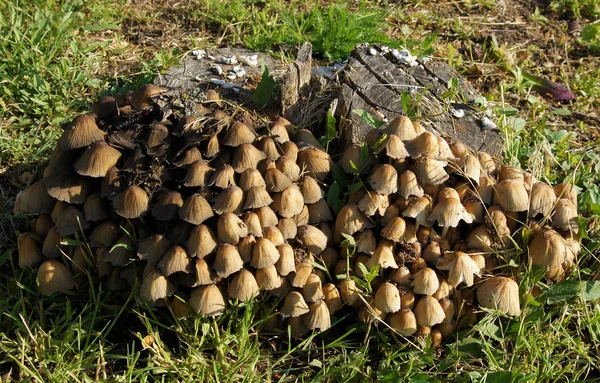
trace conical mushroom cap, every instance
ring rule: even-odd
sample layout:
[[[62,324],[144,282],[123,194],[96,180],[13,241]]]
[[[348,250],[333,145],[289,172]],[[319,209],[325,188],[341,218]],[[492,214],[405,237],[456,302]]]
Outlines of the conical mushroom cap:
[[[446,253],[446,256],[440,259],[437,264],[437,268],[441,270],[449,270],[448,278],[448,282],[456,288],[463,281],[467,287],[473,286],[473,275],[477,275],[480,276],[480,268],[474,260],[467,254],[459,251],[454,253]]]
[[[283,244],[286,243],[284,238],[282,234],[278,228],[274,226],[272,226],[264,229],[263,230],[263,236],[268,239],[274,244],[272,245],[278,246]]]
[[[480,177],[481,173],[481,166],[478,159],[475,155],[470,154],[464,161],[462,168],[463,173],[461,174],[466,178],[471,179],[475,184],[479,184]]]
[[[335,230],[334,234],[339,242],[341,241],[342,233],[350,235],[362,230],[372,228],[374,225],[358,208],[356,204],[347,204],[339,211],[336,219]]]
[[[248,234],[257,237],[262,237],[262,230],[261,223],[259,217],[255,212],[250,211],[245,213],[242,217],[243,222],[247,225]]]
[[[298,157],[299,150],[297,146],[294,142],[290,141],[288,141],[281,144],[281,154],[286,156],[292,160],[296,162]]]
[[[414,279],[413,283],[413,287],[414,292],[418,294],[422,294],[430,296],[434,294],[438,290],[439,286],[439,280],[434,270],[430,268],[426,267],[413,275]]]
[[[561,198],[556,202],[556,206],[554,206],[554,214],[552,217],[552,223],[554,227],[560,230],[567,231],[571,231],[575,233],[579,232],[579,226],[577,208],[575,204],[569,199],[565,198]]]
[[[282,172],[276,168],[269,168],[265,173],[265,181],[268,192],[280,192],[289,187],[292,186],[292,180]]]
[[[538,182],[533,185],[531,189],[529,212],[529,217],[534,217],[539,214],[545,217],[549,217],[557,201],[557,198],[554,189],[550,186],[544,183]]]
[[[296,162],[291,160],[286,156],[281,156],[275,161],[276,167],[280,171],[291,179],[291,180],[296,181],[300,178],[300,169]]]
[[[145,143],[148,148],[153,148],[157,147],[166,143],[168,141],[164,141],[169,137],[169,130],[165,125],[161,124],[155,124],[148,129],[146,136]]]
[[[468,241],[467,245],[468,249],[472,249],[479,250],[484,252],[491,251],[494,239],[484,224],[475,228],[468,237]]]
[[[146,108],[152,105],[152,98],[166,91],[166,89],[157,86],[152,84],[147,84],[137,90],[133,95],[131,99],[131,105],[133,108],[138,110]]]
[[[324,300],[328,308],[330,313],[333,314],[342,307],[343,303],[341,299],[340,293],[337,287],[332,283],[328,283],[322,286],[322,290],[324,295]]]
[[[377,290],[375,295],[374,302],[375,307],[385,313],[393,313],[399,311],[401,307],[400,294],[398,288],[394,285],[385,281]]]
[[[305,169],[308,175],[315,178],[320,181],[321,181],[328,175],[331,170],[333,163],[329,155],[321,149],[308,148],[299,152],[297,162],[301,169]]]
[[[295,264],[294,251],[291,245],[287,244],[276,246],[280,256],[275,265],[278,273],[283,276],[286,276],[291,273],[296,271]]]
[[[164,257],[167,252],[171,247],[171,243],[168,238],[160,234],[155,234],[139,242],[137,249],[137,255],[139,259],[146,260],[147,264],[157,264]]]
[[[359,289],[354,280],[350,278],[346,278],[348,279],[343,279],[340,283],[340,292],[343,302],[349,305],[354,306],[358,305],[361,302],[359,293]]]
[[[313,149],[324,150],[323,147],[312,133],[312,132],[306,129],[301,129],[294,135],[293,140],[296,143],[299,150],[303,151],[309,149]]]
[[[71,124],[67,127],[62,135],[58,140],[58,144],[61,150],[66,151],[79,148],[86,147],[93,143],[104,139],[105,132],[99,129],[92,114],[83,114],[75,118]]]
[[[36,242],[32,233],[23,233],[18,236],[17,242],[18,248],[18,262],[20,268],[24,268],[28,266],[33,266],[39,263],[43,260],[41,252]]]
[[[187,252],[190,257],[204,258],[206,256],[216,251],[218,244],[217,239],[213,231],[207,226],[202,224],[192,228],[187,243]]]
[[[382,229],[381,234],[383,237],[395,242],[400,242],[404,240],[404,236],[406,228],[406,222],[400,217],[395,217]]]
[[[257,168],[259,162],[267,157],[266,154],[250,144],[242,144],[237,147],[234,153],[232,161],[232,165],[236,173],[241,173],[248,169],[253,168]]]
[[[208,186],[214,186],[223,189],[225,189],[235,184],[234,175],[235,177],[235,172],[233,168],[229,164],[219,168],[214,171],[212,175],[211,179]]]
[[[255,132],[248,126],[241,122],[235,122],[225,131],[225,135],[221,141],[222,144],[233,147],[237,147],[243,144],[250,144],[254,142],[256,138]]]
[[[319,255],[327,246],[327,238],[323,232],[317,228],[313,226],[307,225],[302,226],[298,227],[298,232],[297,237],[298,241],[314,255]]]
[[[251,259],[252,255],[252,251],[256,240],[253,235],[248,235],[248,236],[241,238],[237,245],[238,250],[241,258],[244,263],[249,263]]]
[[[61,256],[61,238],[56,227],[53,227],[48,233],[43,243],[42,248],[42,253],[50,258],[55,258]]]
[[[387,136],[377,153],[384,152],[388,158],[395,159],[403,159],[410,156],[410,155],[401,139],[396,135],[392,134]]]
[[[292,127],[290,122],[282,118],[278,118],[271,123],[269,127],[269,132],[273,139],[280,144],[287,142],[289,142],[290,139],[287,127],[288,126]]]
[[[30,187],[18,194],[15,201],[14,212],[17,214],[21,213],[26,214],[32,214],[51,213],[55,204],[56,200],[49,194],[44,181],[41,180],[31,185]]]
[[[260,172],[256,169],[251,168],[246,170],[241,174],[239,184],[240,188],[245,192],[249,191],[253,187],[266,187],[266,184]]]
[[[101,140],[91,144],[77,160],[74,165],[75,171],[82,176],[97,177],[95,178],[105,177],[108,170],[115,166],[121,157],[121,153],[116,149],[107,144],[105,141]]]
[[[305,324],[310,330],[321,329],[319,330],[324,331],[331,327],[331,318],[329,310],[326,303],[322,300],[309,304],[309,312],[302,317]]]
[[[377,193],[386,195],[391,194],[396,192],[398,188],[398,184],[397,173],[394,167],[390,165],[384,164],[374,170],[374,171],[369,177],[369,184]]]
[[[290,317],[298,317],[309,312],[308,306],[301,293],[296,291],[292,291],[287,294],[280,312],[285,316]]]
[[[438,185],[443,183],[450,178],[444,169],[447,163],[443,161],[439,161],[426,156],[416,161],[411,170],[414,172],[421,185],[425,184]]]
[[[322,289],[322,283],[320,277],[313,273],[309,275],[305,284],[303,288],[303,296],[307,302],[315,302],[324,298],[324,295]]]
[[[267,191],[265,186],[254,186],[248,190],[245,201],[243,207],[244,210],[249,209],[253,209],[262,207],[270,205],[273,201],[273,200]]]
[[[116,213],[120,215],[121,217],[130,219],[139,217],[148,210],[149,199],[146,192],[138,186],[132,184],[116,197],[114,201],[114,206]]]
[[[183,221],[188,222],[195,225],[198,225],[214,215],[210,205],[206,199],[199,194],[196,193],[189,196],[184,202],[182,206],[179,210],[179,216]]]
[[[205,259],[196,259],[195,264],[195,281],[196,285],[200,286],[207,285],[215,283],[216,277],[213,272],[208,265]]]
[[[404,336],[409,336],[417,332],[417,327],[416,318],[413,312],[409,309],[402,309],[393,315],[389,317],[390,326]]]
[[[294,219],[292,218],[282,218],[277,222],[277,227],[282,234],[285,240],[295,238],[297,234],[297,225]]]
[[[279,151],[275,142],[272,138],[268,137],[261,137],[259,141],[258,141],[256,145],[258,149],[262,151],[266,154],[268,159],[273,160],[277,160],[280,156]]]
[[[167,278],[154,268],[152,268],[149,272],[145,273],[142,284],[140,288],[140,293],[141,297],[152,303],[165,298],[174,294],[175,286]]]
[[[408,207],[402,212],[402,216],[406,217],[415,218],[416,222],[421,225],[429,226],[429,222],[428,218],[431,213],[432,208],[431,204],[431,200],[428,196],[426,197],[420,197],[412,201]]]
[[[339,164],[346,173],[349,174],[359,173],[363,174],[368,171],[368,165],[369,159],[361,156],[361,152],[362,144],[356,143],[349,146],[344,152]]]
[[[89,195],[86,200],[83,207],[84,217],[87,222],[95,222],[102,221],[109,218],[107,210],[100,195],[96,193]]]
[[[84,218],[83,213],[73,206],[71,206],[65,210],[56,223],[56,228],[59,234],[64,237],[77,233],[83,230],[87,229],[88,225]]]
[[[456,227],[461,219],[468,223],[473,223],[473,218],[466,210],[459,200],[452,198],[447,198],[438,203],[433,209],[428,218],[429,222],[437,222],[440,227]]]
[[[308,209],[309,217],[309,224],[317,224],[319,223],[333,220],[333,216],[325,199],[321,199],[316,203],[305,205]]]
[[[162,273],[167,277],[177,272],[189,272],[191,269],[191,261],[184,249],[180,246],[172,246],[166,253],[158,264],[158,266]]]
[[[438,143],[437,137],[433,134],[429,132],[424,132],[412,140],[407,141],[406,148],[410,154],[411,158],[416,159],[426,156],[434,158],[438,157],[439,152]]]
[[[164,194],[160,200],[152,206],[152,213],[153,217],[160,221],[168,221],[177,218],[179,210],[183,205],[184,201],[180,193],[175,191],[171,191]]]
[[[559,198],[566,198],[571,200],[576,207],[577,205],[577,191],[574,186],[573,184],[566,183],[562,183],[560,184],[559,184],[554,187],[556,194]]]
[[[83,204],[91,191],[89,179],[73,173],[58,173],[58,174],[45,178],[44,181],[48,194],[58,200],[73,204]]]
[[[237,244],[241,238],[248,236],[248,231],[247,227],[242,220],[232,213],[225,213],[219,217],[217,224],[217,237],[220,242],[224,242],[233,245]]]
[[[552,280],[562,280],[565,276],[565,263],[568,257],[568,250],[564,238],[554,230],[548,229],[544,229],[536,234],[528,247],[528,253],[533,265],[542,266],[546,269],[546,277]]]
[[[435,325],[443,322],[445,318],[445,313],[439,302],[434,298],[430,296],[423,296],[417,303],[415,309],[415,315],[418,325],[423,326],[431,327]]]
[[[192,163],[188,168],[186,176],[183,181],[183,185],[189,187],[205,187],[208,185],[209,181],[214,169],[208,165],[205,161],[201,160],[197,160]]]
[[[260,268],[256,270],[256,280],[258,285],[260,289],[264,290],[269,291],[277,289],[281,287],[283,278],[278,274],[275,265],[271,265],[264,268]]]
[[[272,242],[265,238],[258,238],[253,248],[252,255],[252,259],[250,263],[253,267],[260,269],[268,267],[276,263],[280,256],[279,252],[275,246]]]
[[[324,192],[320,187],[318,183],[314,178],[308,176],[304,176],[302,180],[301,188],[301,192],[304,198],[304,202],[307,204],[312,204],[317,202],[324,197]]]
[[[413,125],[413,124],[409,118],[405,116],[400,116],[395,118],[390,122],[388,123],[384,129],[384,132],[389,135],[395,135],[399,137],[402,141],[406,141],[411,140],[417,137],[417,134]]]
[[[389,199],[388,195],[380,194],[373,191],[368,191],[365,195],[359,202],[357,206],[360,210],[364,212],[366,216],[370,217],[376,214],[383,216],[386,210],[389,206]]]
[[[212,207],[215,213],[219,215],[226,213],[231,213],[240,214],[244,201],[244,193],[241,188],[231,184],[231,186],[223,190],[215,199],[213,203]]]
[[[304,207],[304,200],[302,195],[299,189],[295,186],[290,186],[283,190],[282,192],[275,195],[271,208],[277,213],[281,216],[285,218],[290,218],[301,213]]]
[[[42,295],[49,296],[59,292],[70,294],[75,287],[75,283],[71,274],[67,267],[57,260],[47,260],[41,264],[38,270],[37,277],[40,291]]]
[[[270,207],[267,206],[256,209],[255,212],[259,218],[260,224],[263,229],[270,226],[276,226],[278,223],[278,219],[274,211]]]
[[[191,294],[190,299],[190,304],[194,310],[199,314],[207,316],[217,316],[222,314],[225,309],[225,301],[218,287],[214,284],[207,285],[195,288]]]
[[[259,294],[259,288],[255,278],[253,274],[247,270],[242,270],[234,276],[231,281],[228,288],[228,293],[229,297],[234,299],[238,299],[243,302],[249,301]]]
[[[243,269],[243,261],[236,247],[232,245],[225,243],[220,245],[217,249],[216,256],[212,266],[218,276],[225,278],[242,269]]]
[[[499,205],[506,212],[518,212],[527,210],[529,206],[529,197],[522,180],[512,179],[507,179],[495,185],[494,190],[494,195],[493,199],[494,203]]]
[[[407,170],[401,174],[399,178],[399,183],[398,194],[406,198],[413,196],[422,197],[424,193],[423,189],[421,187],[418,183],[416,175],[410,170]]]
[[[303,262],[296,265],[296,272],[293,278],[292,282],[292,286],[295,287],[300,288],[304,287],[309,276],[313,271],[313,266],[307,262]]]
[[[299,214],[293,216],[292,218],[296,223],[298,226],[307,225],[309,222],[310,218],[310,214],[306,205],[303,205],[303,207]]]
[[[482,307],[492,309],[496,309],[508,315],[516,316],[520,315],[519,288],[516,282],[510,278],[502,277],[494,277],[487,280],[477,287],[477,300]]]
[[[377,265],[379,265],[381,269],[391,268],[397,270],[398,266],[394,258],[393,245],[390,241],[382,241],[377,247],[374,251],[373,254],[366,263],[365,266],[369,269],[371,269]]]

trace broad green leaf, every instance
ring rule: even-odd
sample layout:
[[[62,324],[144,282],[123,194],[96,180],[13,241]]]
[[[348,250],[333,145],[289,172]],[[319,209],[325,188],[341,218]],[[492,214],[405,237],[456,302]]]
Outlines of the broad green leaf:
[[[360,117],[365,122],[371,126],[377,128],[381,127],[385,124],[384,122],[376,119],[371,114],[364,110],[360,109],[353,109],[352,112]]]
[[[600,299],[600,281],[584,281],[570,280],[557,283],[551,286],[546,292],[547,304],[551,304],[563,302],[574,297],[579,296],[585,301],[591,301]]]
[[[261,81],[258,85],[254,92],[253,97],[253,102],[259,105],[259,106],[264,107],[268,104],[272,97],[275,86],[275,81],[273,77],[269,73],[268,67],[263,64],[262,71],[262,76]]]
[[[557,108],[552,111],[553,114],[557,115],[566,116],[571,115],[571,111],[569,109],[565,108]]]
[[[328,206],[333,207],[335,203],[339,198],[341,193],[341,189],[339,184],[336,180],[330,187],[327,194],[327,202]]]

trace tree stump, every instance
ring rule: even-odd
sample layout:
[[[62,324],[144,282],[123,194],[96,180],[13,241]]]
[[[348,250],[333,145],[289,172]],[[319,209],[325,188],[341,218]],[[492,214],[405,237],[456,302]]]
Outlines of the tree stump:
[[[206,50],[204,57],[190,56],[155,80],[156,85],[167,87],[183,95],[211,88],[219,88],[222,95],[248,107],[252,105],[252,94],[260,79],[262,63],[277,81],[276,95],[267,109],[267,113],[280,113],[297,126],[310,129],[318,139],[325,130],[327,111],[331,110],[338,123],[338,137],[333,144],[334,152],[340,152],[353,143],[362,142],[372,126],[355,112],[359,109],[365,111],[382,121],[389,121],[400,115],[408,115],[419,122],[427,129],[453,142],[460,141],[475,151],[483,150],[494,156],[500,156],[503,144],[499,129],[490,129],[482,124],[482,115],[470,105],[480,96],[473,87],[455,71],[443,62],[431,60],[418,60],[416,65],[412,66],[400,63],[387,47],[362,45],[356,47],[345,66],[339,72],[331,71],[328,78],[322,76],[323,70],[312,65],[312,48],[307,42],[299,51],[297,60],[288,65],[265,54],[237,48],[222,48]],[[227,77],[235,67],[244,69],[246,75],[231,79]],[[453,100],[461,98],[461,103],[451,103],[445,99],[454,91]],[[257,60],[253,66],[243,59],[255,55]],[[226,63],[227,58],[236,57],[235,63]],[[458,86],[454,89],[448,88],[451,80]],[[217,70],[217,64],[222,71]]]

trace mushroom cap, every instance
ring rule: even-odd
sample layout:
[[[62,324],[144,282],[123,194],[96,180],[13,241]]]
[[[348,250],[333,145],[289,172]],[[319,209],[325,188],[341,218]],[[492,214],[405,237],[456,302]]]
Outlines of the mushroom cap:
[[[220,215],[227,213],[232,213],[239,214],[244,206],[244,193],[241,188],[240,188],[235,185],[232,185],[227,188],[221,191],[214,200],[212,207],[215,213]]]
[[[401,139],[396,135],[391,134],[387,136],[381,145],[377,152],[380,153],[384,153],[388,158],[395,159],[403,159],[410,156],[410,155]]]
[[[175,287],[171,281],[170,281],[156,269],[152,268],[149,272],[145,273],[140,289],[140,296],[148,301],[152,303],[156,302],[160,299],[163,299],[174,294]]]
[[[236,246],[231,245],[227,243],[220,244],[217,249],[215,258],[212,267],[216,272],[219,277],[226,278],[240,270],[242,270],[244,263]]]
[[[229,165],[225,165],[213,171],[210,181],[208,185],[217,187],[223,189],[225,189],[235,184],[235,172],[233,168]]]
[[[232,160],[232,167],[236,173],[242,173],[246,170],[252,168],[257,168],[259,162],[267,157],[265,153],[261,151],[252,145],[247,143],[245,143],[238,146],[235,151]]]
[[[322,231],[317,228],[313,226],[308,225],[298,226],[298,232],[297,237],[298,241],[314,255],[319,255],[327,246],[327,237]]]
[[[398,190],[398,182],[397,173],[394,167],[387,164],[383,164],[376,168],[373,172],[369,177],[369,184],[373,190],[380,194],[388,195],[394,193]]]
[[[162,273],[167,277],[177,272],[189,272],[191,269],[191,260],[188,256],[185,250],[180,246],[173,246],[166,252],[162,259],[158,262],[158,266]]]
[[[478,286],[477,291],[477,299],[482,308],[496,309],[508,315],[515,316],[520,315],[519,288],[516,282],[510,278],[502,277],[492,277]]]
[[[301,213],[304,208],[304,200],[302,194],[298,188],[294,185],[286,188],[281,192],[276,194],[273,199],[273,203],[271,204],[271,208],[282,217],[286,218],[290,218]]]
[[[358,208],[370,217],[376,214],[383,216],[386,210],[389,206],[389,195],[379,194],[372,191],[368,191],[364,196],[358,203]]]
[[[534,217],[540,214],[545,217],[549,217],[557,201],[557,198],[554,189],[550,186],[544,183],[538,182],[533,185],[531,189],[529,211],[529,217]]]
[[[33,266],[43,261],[42,254],[32,233],[23,233],[18,236],[17,240],[18,254],[18,262],[20,268],[24,268],[28,266]]]
[[[45,260],[40,266],[38,270],[37,277],[40,291],[42,295],[49,296],[59,292],[70,294],[75,287],[75,283],[71,273],[65,265],[56,260]]]
[[[339,243],[342,239],[342,233],[352,235],[357,232],[374,227],[374,225],[355,204],[347,204],[339,211],[336,220],[334,235]]]
[[[494,185],[494,195],[493,199],[494,203],[502,207],[503,210],[507,212],[515,212],[526,211],[529,206],[529,197],[523,181],[518,179],[506,179]]]
[[[248,231],[247,227],[242,220],[233,213],[225,213],[219,217],[217,224],[217,237],[219,241],[235,245],[239,242],[240,238],[246,237],[248,235]]]
[[[417,325],[431,327],[435,325],[443,322],[445,318],[445,313],[439,302],[434,298],[430,296],[423,296],[417,303],[415,307],[415,316],[417,321]]]
[[[249,301],[259,294],[259,288],[255,278],[253,274],[249,270],[242,269],[239,273],[235,274],[230,283],[228,289],[228,295],[234,299],[238,299],[243,302]]]
[[[579,225],[578,218],[577,207],[572,200],[565,198],[560,198],[556,203],[554,207],[554,214],[552,217],[552,223],[554,227],[560,230],[567,231],[571,231],[575,233],[579,232]]]
[[[121,157],[121,153],[116,149],[109,145],[103,140],[95,142],[88,146],[81,156],[77,159],[74,165],[75,170],[79,175],[98,178],[105,177],[106,173],[113,167],[115,166]]]
[[[279,252],[273,243],[269,240],[265,238],[258,238],[253,248],[252,255],[251,266],[259,269],[268,267],[276,263],[280,256]]]
[[[62,172],[43,179],[47,190],[48,194],[58,200],[73,204],[83,204],[88,196],[91,192],[90,180],[73,172]]]
[[[304,299],[308,302],[315,302],[320,300],[324,298],[324,294],[322,290],[322,284],[321,280],[317,274],[311,273],[308,277],[302,291]]]
[[[267,191],[265,186],[254,186],[249,189],[246,194],[246,198],[243,207],[244,210],[258,208],[270,205],[273,201],[273,200]]]
[[[286,276],[291,273],[296,271],[295,264],[294,250],[291,245],[286,243],[276,246],[280,256],[275,265],[278,273],[283,276]]]
[[[418,182],[416,175],[411,170],[406,170],[400,175],[399,180],[398,194],[403,197],[407,198],[411,196],[421,197],[425,194]]]
[[[149,200],[147,193],[137,185],[131,185],[125,189],[122,193],[118,194],[113,203],[116,213],[120,215],[121,217],[130,219],[139,217],[148,210]]]
[[[449,270],[448,279],[449,283],[456,287],[463,281],[467,287],[473,286],[473,274],[480,276],[480,267],[469,255],[463,252],[458,251],[453,253],[446,253],[446,255],[438,261],[437,268],[441,270]]]
[[[183,205],[184,201],[180,193],[176,191],[168,191],[155,203],[151,210],[153,217],[160,221],[168,221],[177,218],[179,210]]]
[[[61,150],[66,151],[74,149],[86,147],[93,143],[104,139],[105,132],[98,128],[93,114],[82,114],[84,115],[77,116],[65,130],[59,139],[58,144]]]
[[[320,187],[318,183],[314,178],[307,176],[303,177],[300,189],[306,204],[311,204],[315,203],[324,198],[325,195],[323,191]]]
[[[301,169],[305,169],[308,175],[315,178],[320,181],[323,181],[325,177],[329,174],[333,166],[333,162],[328,154],[322,150],[314,148],[309,148],[301,151],[298,154],[298,158],[297,162]]]
[[[546,277],[552,280],[563,280],[566,272],[565,268],[569,253],[564,238],[554,230],[550,229],[543,229],[537,233],[531,242],[528,247],[528,253],[533,265],[542,266],[546,269]]]
[[[309,304],[309,312],[302,317],[305,325],[311,330],[319,329],[322,331],[324,331],[331,327],[331,318],[329,310],[325,301],[321,300]]]
[[[205,187],[209,185],[210,178],[214,171],[214,169],[207,164],[204,160],[196,160],[189,165],[185,178],[183,180],[183,185],[187,187]]]
[[[217,316],[222,314],[226,307],[224,298],[218,287],[214,284],[209,284],[209,285],[198,287],[192,291],[189,302],[192,308],[199,314],[207,316]]]
[[[267,187],[264,179],[260,172],[256,169],[252,168],[246,170],[242,173],[240,177],[239,184],[240,187],[245,193],[253,187],[260,187],[258,186]]]
[[[412,122],[409,117],[403,116],[398,116],[388,123],[384,129],[384,132],[389,135],[395,135],[399,137],[402,141],[408,141],[418,137],[414,126]]]
[[[229,126],[226,130],[223,138],[221,141],[222,144],[233,147],[237,147],[243,144],[250,144],[254,142],[256,138],[256,134],[253,129],[252,129],[245,124],[238,121]]]
[[[40,180],[31,185],[30,187],[18,194],[15,201],[14,210],[15,213],[32,214],[51,213],[55,205],[56,200],[50,195],[44,181]]]
[[[171,247],[171,243],[168,238],[160,234],[155,234],[148,237],[138,243],[137,250],[137,255],[139,259],[145,260],[149,264],[157,264],[164,257],[167,252]],[[107,247],[112,246],[112,244],[105,246]]]
[[[264,268],[256,269],[256,277],[257,283],[260,289],[264,290],[269,291],[275,290],[281,288],[284,280],[277,272],[275,265],[271,265]]]
[[[439,279],[437,275],[433,269],[426,267],[421,270],[413,274],[413,291],[418,294],[422,294],[430,296],[434,294],[438,290],[439,286]]]
[[[264,179],[266,184],[267,190],[270,192],[281,192],[285,189],[292,186],[292,180],[277,168],[270,168],[266,170]]]
[[[416,161],[411,170],[414,172],[421,185],[427,184],[438,185],[443,183],[450,178],[444,168],[448,163],[444,161],[439,161],[426,156]]]
[[[404,336],[409,336],[417,332],[417,327],[416,318],[412,310],[408,309],[403,309],[393,314],[393,315],[388,318],[390,326]]]
[[[458,199],[451,198],[447,198],[438,203],[433,209],[428,218],[429,222],[437,222],[440,227],[457,227],[461,219],[468,223],[472,223],[473,219]]]
[[[395,285],[385,282],[380,285],[375,294],[374,301],[374,306],[378,309],[385,313],[392,313],[396,312],[400,310],[401,306],[400,294],[398,289]]]
[[[305,314],[309,312],[309,308],[301,293],[294,291],[290,291],[286,296],[283,305],[281,309],[281,313],[285,316],[290,317],[298,317]]]
[[[187,198],[179,210],[179,217],[184,221],[195,225],[199,225],[209,218],[214,215],[211,207],[207,200],[203,196],[198,193],[194,193]]]

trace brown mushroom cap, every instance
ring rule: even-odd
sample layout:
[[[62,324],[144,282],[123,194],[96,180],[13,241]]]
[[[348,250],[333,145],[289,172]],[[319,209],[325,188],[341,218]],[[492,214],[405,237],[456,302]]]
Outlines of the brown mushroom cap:
[[[66,151],[79,148],[86,147],[93,143],[104,139],[105,132],[99,129],[92,114],[84,114],[75,118],[68,128],[67,127],[62,135],[58,140],[58,144],[61,150]]]
[[[114,205],[115,211],[124,218],[136,218],[140,216],[148,210],[149,200],[147,193],[138,186],[132,185],[127,188],[115,198]]]
[[[222,314],[226,306],[225,301],[218,287],[214,284],[198,287],[192,291],[189,303],[196,312],[202,315],[209,316],[217,316]]]
[[[59,292],[70,294],[75,287],[75,283],[73,279],[72,275],[66,266],[57,260],[48,260],[43,262],[38,270],[37,277],[40,291],[42,295],[49,296]]]
[[[504,314],[516,316],[520,315],[519,288],[516,282],[510,278],[502,277],[492,277],[477,287],[477,298],[480,305],[485,308],[501,310]]]

